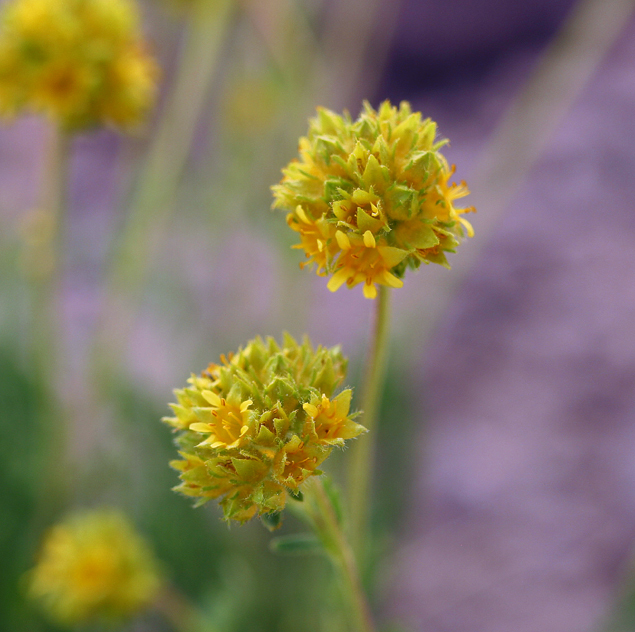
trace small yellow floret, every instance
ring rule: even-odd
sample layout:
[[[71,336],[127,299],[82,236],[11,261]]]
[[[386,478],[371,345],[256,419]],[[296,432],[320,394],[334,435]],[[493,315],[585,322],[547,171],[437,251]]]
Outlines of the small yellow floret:
[[[197,446],[208,445],[213,448],[237,448],[244,442],[244,438],[249,428],[248,424],[250,415],[248,408],[252,405],[252,400],[228,402],[210,390],[204,390],[201,394],[206,401],[210,404],[209,408],[202,408],[197,411],[197,416],[206,421],[190,424],[189,429],[195,432],[210,435]]]

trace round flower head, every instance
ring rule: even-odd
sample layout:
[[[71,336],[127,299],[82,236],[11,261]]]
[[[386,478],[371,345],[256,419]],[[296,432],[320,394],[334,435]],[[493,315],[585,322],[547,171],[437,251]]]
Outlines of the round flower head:
[[[406,268],[417,268],[423,263],[436,263],[449,267],[444,253],[454,251],[461,236],[473,234],[472,227],[461,215],[474,209],[457,208],[454,201],[470,193],[465,184],[449,183],[454,170],[439,151],[448,141],[436,141],[436,124],[429,119],[421,120],[421,113],[413,113],[408,103],[402,102],[398,109],[385,100],[376,112],[367,102],[357,121],[319,107],[316,118],[310,120],[308,135],[299,140],[300,159],[291,162],[284,170],[282,182],[272,188],[275,199],[274,206],[288,210],[287,223],[300,237],[300,244],[294,247],[304,249],[308,260],[301,265],[314,264],[319,275],[332,275],[327,286],[333,292],[346,283],[350,288],[362,282],[366,298],[376,298],[376,284],[400,288]]]
[[[74,130],[104,124],[125,128],[133,126],[141,122],[154,101],[158,71],[155,62],[145,51],[139,28],[139,18],[134,4],[129,0],[11,0],[3,9],[0,19],[0,112],[9,116],[28,110],[47,114],[65,129]]]
[[[74,625],[102,619],[124,619],[135,615],[155,599],[161,584],[155,560],[147,545],[134,530],[122,514],[113,510],[98,510],[73,514],[49,530],[45,537],[36,567],[30,572],[28,588],[31,596],[41,601],[51,617],[61,625]]]
[[[306,338],[300,345],[288,334],[280,347],[272,338],[256,338],[230,357],[221,356],[221,364],[212,364],[199,376],[191,375],[188,387],[175,391],[178,403],[171,405],[176,417],[163,419],[174,428],[182,459],[170,463],[180,473],[181,483],[175,490],[199,499],[199,504],[218,497],[226,518],[243,522],[258,514],[275,514],[284,508],[288,493],[296,496],[306,478],[322,473],[318,468],[335,446],[343,446],[346,439],[354,438],[366,430],[349,414],[352,391],[345,390],[334,396],[334,392],[344,378],[346,362],[338,347],[314,349]]]

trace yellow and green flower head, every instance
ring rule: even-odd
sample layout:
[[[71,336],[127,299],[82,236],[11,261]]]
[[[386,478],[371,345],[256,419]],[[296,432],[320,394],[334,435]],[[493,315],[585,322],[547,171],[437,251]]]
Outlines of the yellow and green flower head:
[[[449,268],[445,253],[455,251],[461,237],[473,235],[472,226],[462,215],[474,208],[458,208],[454,202],[470,193],[465,184],[450,183],[454,171],[440,151],[447,141],[436,139],[436,124],[429,119],[422,120],[420,113],[413,113],[408,103],[402,102],[398,109],[385,100],[376,112],[367,102],[358,119],[353,121],[347,113],[342,116],[323,108],[318,109],[317,117],[310,120],[308,135],[299,140],[299,159],[293,160],[283,171],[283,180],[272,188],[275,199],[274,206],[288,210],[287,221],[290,227],[299,234],[300,242],[296,247],[304,250],[309,260],[300,265],[314,264],[319,275],[331,275],[327,288],[334,292],[345,283],[349,288],[363,282],[364,297],[375,298],[377,284],[401,288],[406,268],[417,268],[423,263],[437,263]]]
[[[158,67],[146,51],[140,31],[138,12],[131,0],[12,0],[4,6],[0,20],[0,113],[10,116],[26,111],[44,113],[68,130],[75,130],[104,124],[128,129],[143,120],[155,100]]]
[[[74,625],[103,620],[119,620],[134,616],[156,599],[161,583],[157,563],[145,541],[136,533],[125,517],[119,511],[102,509],[73,514],[49,530],[45,537],[36,567],[29,573],[29,595],[40,601],[52,619],[63,625]]]
[[[178,403],[170,405],[176,416],[163,420],[174,428],[182,459],[170,463],[180,474],[181,483],[175,490],[199,500],[199,504],[219,497],[226,520],[247,521],[257,514],[275,514],[284,508],[289,493],[297,497],[303,481],[322,472],[318,468],[335,447],[366,431],[350,415],[351,390],[334,393],[344,379],[347,362],[338,348],[313,347],[307,338],[300,344],[286,334],[282,345],[278,345],[272,338],[252,340],[235,354],[221,357],[221,364],[211,364],[200,376],[192,375],[186,388],[175,391]]]

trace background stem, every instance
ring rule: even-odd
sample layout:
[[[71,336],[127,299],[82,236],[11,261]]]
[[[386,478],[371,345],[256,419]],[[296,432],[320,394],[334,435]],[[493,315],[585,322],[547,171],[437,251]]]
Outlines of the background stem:
[[[41,190],[39,215],[35,221],[40,225],[36,228],[45,236],[32,245],[33,251],[29,255],[30,268],[28,272],[32,283],[33,297],[31,351],[35,365],[40,375],[53,391],[57,391],[58,386],[55,382],[56,373],[59,368],[59,345],[62,334],[61,327],[60,300],[62,269],[62,248],[66,208],[66,198],[69,156],[69,135],[57,126],[51,126],[46,151],[44,175]]]
[[[38,406],[37,418],[41,434],[48,437],[46,457],[42,466],[42,481],[37,515],[32,519],[37,528],[47,521],[65,496],[69,469],[68,440],[68,426],[69,422],[62,390],[63,385],[61,377],[64,373],[62,347],[64,336],[62,317],[62,288],[65,221],[67,213],[67,196],[70,152],[70,135],[55,124],[49,128],[37,221],[39,225],[40,238],[30,244],[28,275],[31,283],[32,294],[30,354],[32,365],[43,390]]]

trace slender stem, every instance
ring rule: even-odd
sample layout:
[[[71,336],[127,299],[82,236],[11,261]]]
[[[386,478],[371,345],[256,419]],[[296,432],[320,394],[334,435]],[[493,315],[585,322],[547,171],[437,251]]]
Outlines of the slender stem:
[[[380,285],[376,306],[374,327],[362,392],[362,423],[368,429],[368,433],[359,438],[351,448],[348,485],[348,504],[350,508],[350,527],[351,539],[354,544],[358,562],[362,566],[366,552],[369,527],[369,497],[376,438],[376,429],[379,406],[383,389],[389,337],[390,305],[390,289]]]
[[[38,237],[29,244],[31,249],[27,256],[29,267],[28,272],[33,288],[32,331],[32,351],[34,363],[42,378],[49,382],[52,390],[56,391],[58,385],[50,383],[57,374],[59,359],[58,349],[61,335],[60,316],[60,293],[61,289],[63,240],[69,155],[69,135],[57,127],[51,127],[46,150],[45,169],[41,190],[39,216],[35,218]]]
[[[41,434],[47,437],[47,455],[43,465],[42,483],[38,505],[39,514],[34,520],[35,524],[50,519],[49,513],[65,492],[65,485],[68,479],[68,420],[64,410],[64,401],[60,376],[64,374],[60,349],[63,338],[61,293],[63,265],[62,260],[67,199],[70,135],[55,125],[49,131],[40,196],[40,206],[36,220],[35,235],[27,241],[27,270],[32,286],[31,327],[31,354],[33,367],[44,388],[38,409],[38,422],[41,426]]]
[[[340,582],[348,604],[352,629],[356,632],[374,632],[375,628],[368,603],[362,587],[358,569],[353,551],[345,536],[330,499],[324,488],[323,482],[317,478],[307,483],[304,504],[316,532],[322,541],[339,576]]]

